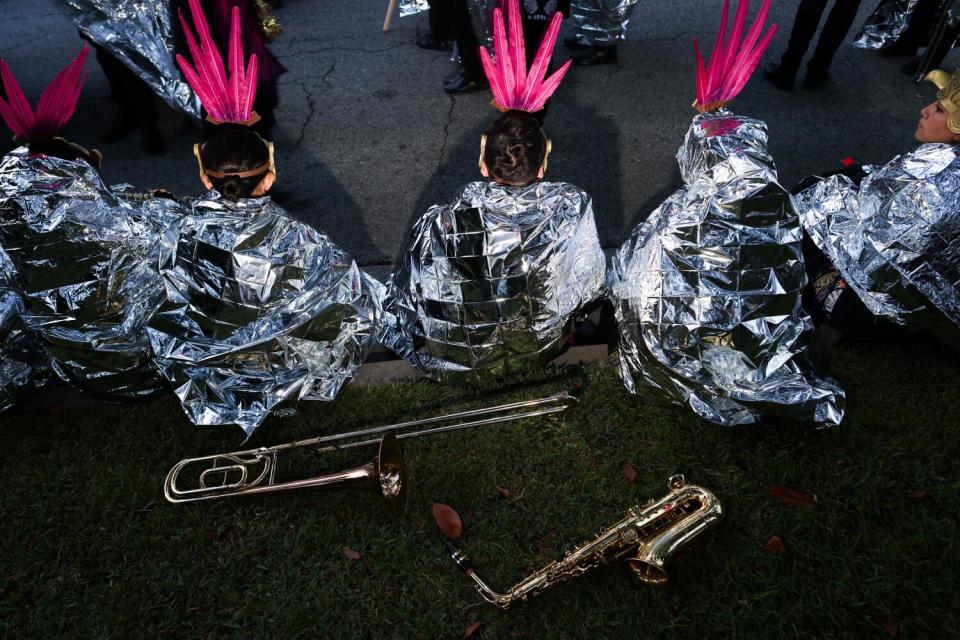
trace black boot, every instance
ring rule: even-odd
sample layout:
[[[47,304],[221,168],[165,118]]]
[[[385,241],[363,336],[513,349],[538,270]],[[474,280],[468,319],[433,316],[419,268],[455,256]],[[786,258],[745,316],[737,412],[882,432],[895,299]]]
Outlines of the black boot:
[[[583,66],[588,66],[608,64],[614,64],[617,60],[617,47],[612,45],[606,46],[599,46],[595,45],[586,48],[571,55],[571,59],[574,65]]]
[[[808,67],[802,86],[806,90],[816,90],[828,82],[830,78],[827,71]]]
[[[782,66],[770,63],[763,71],[763,76],[770,84],[783,91],[793,91],[795,83],[795,74],[787,72]]]
[[[577,36],[571,36],[564,38],[564,44],[567,48],[578,51],[583,50],[590,48],[590,45],[580,41]]]

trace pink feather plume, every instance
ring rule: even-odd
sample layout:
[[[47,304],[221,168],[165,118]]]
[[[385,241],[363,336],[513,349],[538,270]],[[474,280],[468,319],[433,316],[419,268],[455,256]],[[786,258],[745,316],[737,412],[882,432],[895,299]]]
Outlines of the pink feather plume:
[[[244,68],[239,9],[234,7],[231,13],[231,26],[228,53],[229,78],[221,55],[213,40],[208,23],[198,0],[189,0],[189,6],[199,41],[190,28],[182,12],[180,17],[193,65],[188,62],[184,56],[177,54],[177,61],[188,83],[198,96],[210,119],[221,122],[245,123],[251,119],[256,92],[258,73],[258,62],[255,54],[250,55],[246,68]]]
[[[520,110],[533,113],[542,109],[548,99],[556,90],[571,64],[570,60],[545,80],[547,70],[559,32],[562,16],[559,12],[554,14],[541,42],[529,71],[526,67],[526,54],[519,8],[519,0],[505,0],[507,21],[505,26],[502,8],[497,7],[493,13],[493,40],[495,61],[483,46],[479,52],[484,71],[490,84],[496,106],[503,110]]]
[[[763,0],[757,15],[747,35],[741,40],[749,9],[749,0],[738,0],[731,34],[726,34],[730,0],[724,0],[718,33],[710,59],[706,66],[695,38],[694,47],[696,59],[697,98],[694,107],[703,112],[715,110],[735,97],[740,93],[755,70],[776,33],[777,25],[773,23],[761,38],[761,34],[769,12],[771,0]]]
[[[27,142],[40,140],[54,135],[64,127],[73,115],[85,78],[82,71],[89,52],[88,47],[84,46],[78,56],[61,70],[41,94],[35,113],[5,61],[0,60],[0,74],[7,100],[0,99],[0,116],[19,140]]]

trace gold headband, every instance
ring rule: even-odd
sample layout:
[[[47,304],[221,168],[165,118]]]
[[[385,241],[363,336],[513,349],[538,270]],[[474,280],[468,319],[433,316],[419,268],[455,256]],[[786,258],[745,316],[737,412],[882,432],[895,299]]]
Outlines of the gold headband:
[[[954,133],[960,133],[960,68],[952,74],[942,70],[935,70],[928,73],[923,79],[933,82],[938,88],[937,98],[948,113],[947,125],[949,130]]]

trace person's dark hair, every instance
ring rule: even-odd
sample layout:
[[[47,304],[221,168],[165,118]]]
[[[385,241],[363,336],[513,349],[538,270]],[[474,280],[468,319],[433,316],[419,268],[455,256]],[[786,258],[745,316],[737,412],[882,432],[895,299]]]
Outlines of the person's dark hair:
[[[59,137],[52,137],[42,140],[29,142],[28,147],[31,153],[55,157],[70,161],[82,160],[99,170],[101,162],[100,152],[90,151]]]
[[[509,184],[524,185],[531,183],[535,180],[546,151],[546,139],[537,118],[526,112],[511,110],[499,117],[485,132],[487,139],[484,155],[484,160],[492,178],[498,179]]]
[[[228,173],[238,173],[252,170],[267,164],[269,160],[269,152],[266,142],[246,126],[226,124],[218,126],[201,148],[201,158],[205,169]],[[247,177],[228,176],[220,178],[207,175],[214,187],[224,198],[235,200],[249,197],[269,170],[265,167],[263,172]]]

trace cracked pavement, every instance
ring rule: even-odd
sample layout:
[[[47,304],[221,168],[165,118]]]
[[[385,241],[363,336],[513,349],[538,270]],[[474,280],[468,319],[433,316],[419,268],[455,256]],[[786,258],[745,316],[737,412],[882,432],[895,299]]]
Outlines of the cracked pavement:
[[[419,30],[427,29],[426,15],[394,19],[390,33],[381,31],[387,0],[323,1],[287,0],[276,14],[286,31],[270,46],[290,71],[280,79],[280,104],[273,136],[280,179],[276,196],[291,214],[328,234],[380,278],[387,273],[413,220],[434,203],[450,200],[465,183],[480,178],[475,164],[482,130],[496,115],[487,92],[451,97],[442,92],[442,78],[454,68],[448,53],[421,50],[412,44]],[[640,3],[616,65],[571,69],[551,104],[545,130],[555,143],[547,179],[575,182],[592,194],[602,244],[611,250],[626,238],[631,228],[681,183],[674,156],[693,114],[694,72],[691,38],[697,37],[704,48],[711,48],[721,0],[675,0],[669,3]],[[904,59],[886,59],[849,47],[852,32],[830,68],[834,81],[821,91],[782,93],[755,76],[732,106],[736,112],[765,120],[769,124],[771,148],[785,186],[813,173],[837,167],[845,155],[866,163],[881,163],[915,146],[912,136],[920,108],[933,99],[934,90],[898,73]],[[160,125],[169,149],[159,157],[140,152],[138,135],[113,145],[101,144],[98,135],[109,127],[113,110],[106,81],[92,55],[87,66],[90,73],[67,137],[105,151],[104,173],[111,183],[129,182],[139,189],[164,187],[182,195],[201,192],[190,146],[199,139],[199,128],[164,106]],[[3,0],[0,49],[34,104],[46,82],[78,51],[81,42],[70,17],[55,0]],[[786,46],[796,2],[777,2],[770,19],[782,25],[765,60],[776,60]],[[876,3],[863,3],[855,30]],[[954,52],[944,64],[947,69],[960,63]],[[568,56],[562,44],[557,47],[558,62]],[[4,134],[4,150],[13,146]]]

